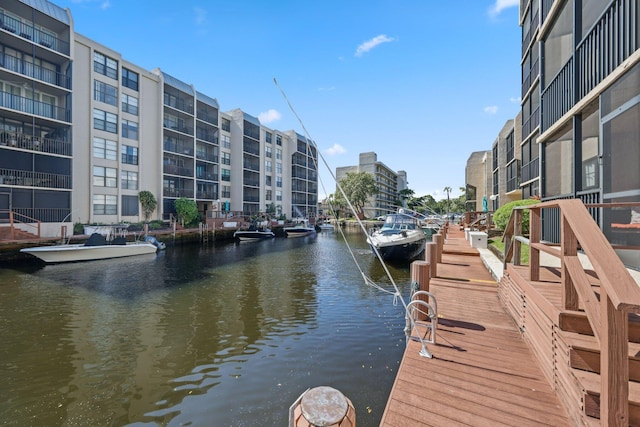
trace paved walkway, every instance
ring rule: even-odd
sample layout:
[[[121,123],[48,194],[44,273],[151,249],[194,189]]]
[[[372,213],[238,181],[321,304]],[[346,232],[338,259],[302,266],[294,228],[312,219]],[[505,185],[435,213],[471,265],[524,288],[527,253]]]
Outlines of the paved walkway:
[[[566,412],[547,381],[513,321],[505,312],[497,296],[497,278],[502,276],[502,264],[490,251],[470,249],[462,231],[452,229],[446,241],[442,262],[438,266],[437,277],[431,280],[430,289],[436,296],[438,304],[439,322],[435,345],[428,346],[434,357],[430,360],[419,355],[420,343],[412,341],[407,346],[381,422],[381,426],[452,426],[461,425],[488,426],[569,425]]]

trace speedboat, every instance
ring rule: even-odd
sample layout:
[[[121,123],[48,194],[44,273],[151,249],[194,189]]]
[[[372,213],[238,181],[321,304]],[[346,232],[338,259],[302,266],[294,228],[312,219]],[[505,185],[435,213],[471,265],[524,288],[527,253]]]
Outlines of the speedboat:
[[[413,216],[400,212],[395,214],[390,214],[386,216],[383,226],[379,229],[375,230],[368,236],[367,241],[374,252],[378,252],[383,260],[396,261],[410,261],[416,258],[424,249],[427,237],[421,228],[418,220]]]
[[[330,231],[334,231],[334,225],[327,220],[328,221],[322,221],[318,224],[316,225],[319,227],[320,231],[324,231],[326,232]]]
[[[245,241],[254,241],[271,238],[275,237],[275,234],[268,228],[264,227],[261,223],[256,221],[255,223],[251,225],[248,229],[242,230],[237,230],[232,237],[236,238],[242,242]]]
[[[295,224],[293,226],[285,227],[284,228],[285,235],[288,237],[300,237],[312,235],[316,234],[316,229],[314,226],[310,225],[308,219],[304,218],[297,218],[293,220]]]
[[[84,244],[66,244],[24,248],[19,251],[30,254],[40,259],[46,263],[57,263],[85,261],[134,256],[154,253],[160,249],[164,249],[164,243],[158,241],[152,237],[145,241],[126,242],[125,237],[117,237],[108,242],[104,235],[94,232]]]

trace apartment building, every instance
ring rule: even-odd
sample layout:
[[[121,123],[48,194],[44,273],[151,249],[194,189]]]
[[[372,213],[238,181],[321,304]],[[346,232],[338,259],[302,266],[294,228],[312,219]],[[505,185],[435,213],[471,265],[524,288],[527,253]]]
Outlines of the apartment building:
[[[536,141],[540,146],[540,191],[543,200],[562,198],[581,198],[585,203],[640,202],[640,77],[640,33],[639,28],[640,8],[637,0],[578,1],[574,0],[531,0],[522,3],[521,14],[523,22],[531,21],[532,41],[527,49],[533,51],[539,48],[540,68],[538,80],[540,107],[539,134]],[[612,238],[610,227],[612,210],[598,211],[593,209],[592,214],[608,236]],[[543,231],[549,239],[557,239],[559,226],[548,217]],[[529,16],[540,13],[539,20]]]
[[[489,210],[489,201],[494,190],[493,183],[493,150],[480,151],[472,152],[467,160],[465,168],[465,205],[466,211],[471,212],[477,212],[485,209]]]
[[[137,194],[143,190],[151,192],[158,201],[158,207],[151,219],[168,219],[175,211],[175,200],[184,197],[195,200],[203,220],[210,211],[241,211],[248,215],[268,211],[291,217],[315,215],[317,208],[317,154],[314,144],[294,131],[280,131],[263,127],[257,118],[237,109],[221,113],[218,100],[158,68],[148,71],[122,58],[120,53],[73,31],[71,13],[45,0],[9,0],[0,6],[0,198],[0,213],[8,218],[9,211],[23,216],[20,221],[43,221],[42,235],[60,235],[63,224],[70,235],[73,223],[102,223],[137,222],[143,219]]]
[[[407,175],[405,171],[400,171],[396,172],[377,159],[377,154],[374,152],[359,153],[359,164],[357,165],[340,167],[336,168],[336,178],[338,182],[351,172],[365,172],[370,174],[374,177],[379,193],[370,197],[366,203],[364,209],[365,217],[373,218],[393,212],[397,211],[399,200],[399,192],[408,187]]]
[[[494,211],[505,204],[522,198],[522,191],[520,187],[520,165],[521,151],[517,148],[520,147],[521,112],[515,118],[508,120],[502,128],[492,146],[492,172],[491,170],[492,191],[488,198],[488,209]]]
[[[72,72],[72,41],[74,36],[69,12],[52,4],[43,9],[41,1],[5,1],[0,4],[0,216],[6,220],[11,209],[16,220],[27,223],[44,222],[40,233],[60,233],[59,223],[70,219],[72,212]]]

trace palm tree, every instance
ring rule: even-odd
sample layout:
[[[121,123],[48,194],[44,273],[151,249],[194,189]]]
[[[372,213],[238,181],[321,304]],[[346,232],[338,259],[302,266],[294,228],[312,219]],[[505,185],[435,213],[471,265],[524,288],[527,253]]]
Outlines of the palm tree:
[[[442,190],[447,193],[447,216],[449,216],[450,210],[450,192],[452,192],[452,188],[448,186],[447,186]]]

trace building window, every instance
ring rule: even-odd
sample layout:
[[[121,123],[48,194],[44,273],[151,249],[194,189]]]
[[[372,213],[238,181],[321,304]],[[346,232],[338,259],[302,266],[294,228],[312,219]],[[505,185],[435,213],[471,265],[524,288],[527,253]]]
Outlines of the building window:
[[[122,85],[138,92],[138,82],[139,78],[138,74],[134,72],[123,67],[122,70]]]
[[[280,190],[276,190],[276,201],[282,201],[282,191]]]
[[[93,195],[93,213],[96,215],[117,215],[117,195]]]
[[[101,138],[93,137],[93,157],[100,158],[110,160],[117,160],[117,142],[108,140]]]
[[[227,118],[222,118],[221,121],[221,129],[225,131],[230,132],[230,120],[226,119]]]
[[[265,135],[265,139],[266,143],[272,144],[272,133],[268,132],[266,132]]]
[[[122,137],[135,140],[138,140],[138,123],[131,121],[123,119],[122,121],[121,119],[122,125]]]
[[[117,89],[116,87],[100,81],[95,79],[94,84],[94,100],[106,103],[110,105],[117,106]]]
[[[265,194],[265,198],[267,201],[271,201],[272,199],[272,190],[266,190]]]
[[[117,61],[102,54],[98,52],[94,52],[94,71],[111,78],[118,80],[118,63]]]
[[[221,197],[226,198],[230,198],[231,194],[231,187],[229,186],[224,185],[222,186]]]
[[[125,164],[138,165],[138,148],[131,146],[123,145],[121,148],[121,162]]]
[[[224,181],[230,181],[230,170],[228,169],[223,169],[225,168],[221,169],[221,180]]]
[[[545,181],[544,190],[544,197],[550,197],[567,195],[571,193],[573,180],[572,178],[573,172],[572,144],[573,134],[573,128],[569,126],[564,128],[558,136],[544,146],[545,153],[544,172]]]
[[[138,173],[131,171],[121,171],[121,189],[138,190]]]
[[[117,133],[117,124],[118,118],[116,114],[109,113],[98,109],[94,109],[93,113],[94,129],[106,131],[112,133]]]
[[[267,173],[271,173],[272,171],[272,162],[270,161],[266,161],[265,164],[265,172]]]
[[[110,168],[98,166],[93,166],[93,185],[101,187],[110,187],[114,188],[117,187],[117,170],[114,168]]]
[[[277,148],[276,151],[276,160],[282,160],[282,149]]]
[[[121,103],[122,111],[129,113],[133,115],[138,115],[138,98],[126,94],[122,94],[121,99]]]
[[[270,146],[266,146],[265,149],[265,157],[270,158],[272,158],[272,150]]]
[[[222,147],[230,149],[231,145],[230,138],[230,136],[226,135],[221,135],[220,139],[222,144]]]
[[[282,174],[282,163],[280,162],[276,162],[276,173],[278,174]]]
[[[276,135],[276,145],[281,146],[282,146],[282,136],[280,135]]]
[[[224,152],[222,152],[221,155],[221,163],[225,165],[230,165],[230,153]]]
[[[276,187],[282,187],[282,177],[278,176],[276,178]]]
[[[267,186],[271,186],[272,184],[272,176],[268,175],[266,175],[265,178],[265,185]]]

